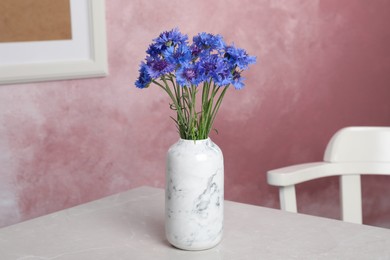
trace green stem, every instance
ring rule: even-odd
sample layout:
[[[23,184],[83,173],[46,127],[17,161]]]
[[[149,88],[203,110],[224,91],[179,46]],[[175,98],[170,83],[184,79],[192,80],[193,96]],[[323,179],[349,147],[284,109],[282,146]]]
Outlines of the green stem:
[[[211,114],[211,119],[208,130],[208,134],[211,130],[211,127],[213,124],[218,111],[220,107],[225,94],[229,86],[225,86],[223,90],[219,96],[215,106]]]
[[[203,135],[203,138],[207,138],[209,134],[211,126],[211,113],[213,106],[214,99],[216,94],[217,94],[219,88],[217,87],[215,83],[214,82],[210,97],[207,102],[207,109],[205,115],[205,120],[203,128],[204,128],[202,135]]]
[[[167,83],[165,78],[163,77],[160,78],[163,80],[165,86],[154,80],[151,81],[165,90],[172,100],[176,109],[177,115],[178,116],[179,128],[184,122],[184,117],[183,115],[182,108],[179,104],[177,100],[173,94]],[[180,130],[181,137],[183,137],[181,132]]]
[[[171,74],[167,76],[163,76],[160,78],[163,83],[153,80],[151,81],[154,83],[167,92],[167,93],[173,102],[172,108],[176,110],[177,115],[176,119],[172,118],[175,122],[179,131],[180,137],[184,139],[189,139],[196,140],[208,138],[213,124],[225,94],[229,86],[220,87],[211,81],[205,81],[203,84],[201,101],[202,101],[200,112],[196,112],[196,96],[198,91],[198,87],[194,85],[181,87],[177,82],[175,76]],[[224,90],[219,94],[221,88]],[[213,101],[217,97],[216,103]]]

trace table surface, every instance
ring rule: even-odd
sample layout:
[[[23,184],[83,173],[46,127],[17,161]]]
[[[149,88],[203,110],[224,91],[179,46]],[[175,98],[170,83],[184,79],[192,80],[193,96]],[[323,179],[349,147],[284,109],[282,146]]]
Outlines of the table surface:
[[[134,260],[151,259],[168,260],[183,259],[187,260],[246,259],[250,260],[257,259],[390,259],[390,230],[376,227],[346,223],[341,221],[317,217],[227,201],[225,201],[225,227],[223,240],[217,247],[203,251],[183,251],[169,245],[164,234],[164,190],[155,188],[142,187],[31,220],[0,229],[0,260],[39,260],[55,259],[59,260],[94,259],[115,260],[119,259]]]

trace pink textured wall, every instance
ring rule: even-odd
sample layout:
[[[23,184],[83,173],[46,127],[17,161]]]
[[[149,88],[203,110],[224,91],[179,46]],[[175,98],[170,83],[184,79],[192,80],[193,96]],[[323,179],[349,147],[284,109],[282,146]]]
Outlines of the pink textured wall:
[[[119,0],[106,2],[110,76],[105,78],[0,86],[0,226],[4,226],[142,185],[164,187],[165,153],[169,146],[178,139],[175,128],[169,117],[168,97],[156,88],[138,90],[132,85],[137,76],[138,66],[150,41],[162,31],[178,26],[182,32],[192,35],[202,31],[222,34],[227,42],[232,42],[258,57],[259,62],[246,73],[246,89],[239,91],[230,90],[223,104],[215,125],[220,135],[213,134],[212,138],[223,150],[225,157],[226,199],[278,208],[277,189],[266,184],[266,171],[277,167],[321,159],[326,143],[333,133],[341,127],[353,125],[390,125],[390,28],[388,24],[390,13],[390,1],[384,0],[278,0],[206,1]],[[298,187],[301,211],[338,218],[338,185],[336,179],[315,181]],[[390,227],[389,177],[371,177],[363,179],[364,209],[367,223]]]

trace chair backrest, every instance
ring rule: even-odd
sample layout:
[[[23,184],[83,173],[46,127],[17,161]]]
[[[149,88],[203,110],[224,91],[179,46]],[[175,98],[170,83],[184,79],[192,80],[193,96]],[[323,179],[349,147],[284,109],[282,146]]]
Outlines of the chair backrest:
[[[329,162],[390,162],[390,127],[348,127],[340,130],[331,138],[326,149],[324,157],[324,161]]]
[[[324,156],[324,162],[310,163],[290,166],[279,169],[269,171],[267,176],[269,184],[279,186],[280,192],[279,191],[281,206],[282,209],[293,212],[297,212],[295,189],[295,184],[319,178],[331,176],[340,176],[340,195],[342,211],[342,219],[347,222],[362,223],[361,179],[360,181],[360,174],[375,174],[390,175],[390,127],[348,127],[340,130],[332,137],[327,146]]]

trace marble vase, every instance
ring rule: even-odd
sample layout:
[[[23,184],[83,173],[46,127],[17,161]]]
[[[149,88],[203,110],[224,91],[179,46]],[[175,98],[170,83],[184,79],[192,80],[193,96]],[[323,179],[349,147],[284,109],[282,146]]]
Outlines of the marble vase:
[[[169,242],[175,247],[186,250],[203,250],[211,248],[217,245],[222,240],[223,226],[224,179],[224,172],[223,155],[219,147],[208,138],[203,140],[187,140],[181,139],[168,149],[167,160],[166,179],[165,202],[165,226],[166,236]]]

